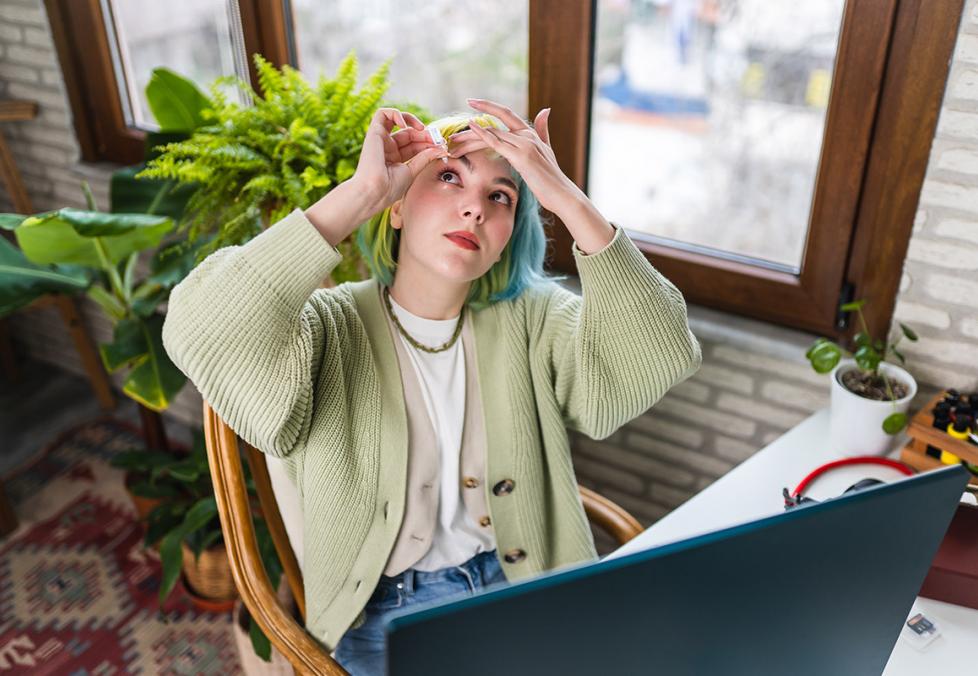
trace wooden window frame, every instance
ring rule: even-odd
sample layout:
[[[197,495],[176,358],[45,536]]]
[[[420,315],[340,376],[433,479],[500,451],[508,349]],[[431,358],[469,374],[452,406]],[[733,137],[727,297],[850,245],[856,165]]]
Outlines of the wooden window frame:
[[[880,335],[889,328],[955,43],[964,0],[934,3],[917,0],[849,0],[846,5],[835,68],[804,260],[799,276],[658,244],[636,232],[631,235],[653,265],[677,285],[689,302],[841,339],[850,338],[858,329],[850,314],[837,311],[842,299],[867,298],[864,314],[871,333]],[[530,0],[529,104],[531,112],[552,105],[551,143],[564,171],[583,189],[586,183],[596,8],[596,1]],[[557,223],[550,235],[552,267],[563,271],[574,272],[570,234]]]
[[[851,336],[859,327],[837,308],[842,299],[867,298],[864,314],[871,332],[878,335],[889,327],[951,60],[964,0],[930,3],[925,0],[847,0],[840,37],[802,269],[798,275],[663,245],[640,233],[630,233],[647,258],[681,290],[689,302],[841,339]],[[551,143],[564,172],[582,188],[586,187],[596,9],[596,0],[529,0],[529,112],[552,106]],[[83,158],[133,164],[142,160],[145,132],[125,126],[99,0],[45,0],[64,75]],[[289,0],[239,0],[247,54],[261,53],[275,65],[296,64],[297,52]],[[556,220],[549,230],[548,261],[553,269],[575,273],[569,232]],[[251,59],[252,85],[258,86]]]
[[[44,0],[47,10],[73,116],[82,159],[91,162],[105,161],[123,164],[137,164],[143,160],[146,132],[138,128],[127,126],[112,58],[100,0]],[[286,36],[292,34],[291,17],[286,12],[286,3],[274,0],[239,0],[245,46],[248,54],[260,53],[277,66],[290,62],[292,54]],[[259,89],[254,66],[249,57],[249,69],[252,86]]]

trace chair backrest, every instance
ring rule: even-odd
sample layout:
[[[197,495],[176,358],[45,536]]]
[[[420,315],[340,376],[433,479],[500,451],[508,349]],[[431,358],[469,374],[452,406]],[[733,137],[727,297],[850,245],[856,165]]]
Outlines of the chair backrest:
[[[278,603],[261,560],[252,522],[237,435],[205,401],[203,405],[205,438],[218,508],[233,575],[243,602],[270,640],[301,674],[310,669],[314,673],[343,675],[348,674],[292,618]],[[296,488],[285,472],[283,461],[266,455],[242,441],[262,513],[268,527],[286,578],[303,618],[305,618],[305,601],[302,571],[303,533],[301,505]],[[590,521],[607,532],[620,544],[626,543],[644,530],[640,522],[619,505],[590,489],[579,486],[585,511]]]

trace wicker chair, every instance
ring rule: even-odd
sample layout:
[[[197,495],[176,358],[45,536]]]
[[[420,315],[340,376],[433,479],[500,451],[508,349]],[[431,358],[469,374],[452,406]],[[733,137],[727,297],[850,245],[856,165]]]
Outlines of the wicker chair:
[[[234,579],[243,603],[276,648],[288,659],[298,674],[323,674],[343,676],[348,674],[299,623],[278,602],[259,555],[241,460],[238,436],[205,401],[203,405],[205,439],[218,510]],[[267,523],[289,586],[301,616],[306,618],[302,574],[281,514],[264,454],[242,441],[255,485],[261,510]],[[622,545],[644,530],[641,524],[620,506],[585,487],[579,487],[587,517]]]

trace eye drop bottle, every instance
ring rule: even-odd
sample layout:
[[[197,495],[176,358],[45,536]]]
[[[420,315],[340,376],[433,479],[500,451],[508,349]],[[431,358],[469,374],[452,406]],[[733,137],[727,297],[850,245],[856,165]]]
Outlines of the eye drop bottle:
[[[438,128],[432,125],[426,128],[433,141],[436,145],[441,146],[447,151],[447,142],[440,132]],[[441,157],[443,163],[448,164],[448,157]]]

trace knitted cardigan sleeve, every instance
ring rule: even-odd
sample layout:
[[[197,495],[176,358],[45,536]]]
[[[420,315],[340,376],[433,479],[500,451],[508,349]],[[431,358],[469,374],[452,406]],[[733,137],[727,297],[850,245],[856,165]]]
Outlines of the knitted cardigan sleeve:
[[[686,304],[680,291],[651,265],[625,232],[614,223],[615,233],[611,242],[599,251],[586,256],[574,242],[572,249],[581,281],[581,296],[551,282],[549,294],[536,294],[527,309],[531,336],[531,349],[542,353],[549,361],[556,398],[566,426],[595,439],[605,439],[624,424],[652,407],[671,387],[695,373],[702,361],[700,345],[688,326]]]
[[[172,290],[162,334],[164,348],[176,366],[188,376],[215,411],[247,442],[271,456],[286,457],[308,434],[312,413],[313,391],[324,348],[326,304],[309,298],[342,258],[308,220],[299,208],[242,246],[228,246],[212,253]]]

